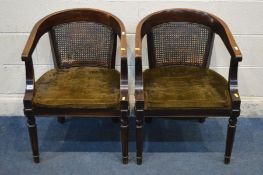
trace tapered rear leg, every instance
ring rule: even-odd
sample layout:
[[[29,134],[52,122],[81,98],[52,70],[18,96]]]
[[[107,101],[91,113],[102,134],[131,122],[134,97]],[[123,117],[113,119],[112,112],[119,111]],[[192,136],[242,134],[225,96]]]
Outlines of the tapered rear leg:
[[[206,119],[205,117],[201,117],[203,118],[199,118],[199,122],[202,123],[204,123]]]
[[[145,122],[148,123],[152,123],[152,117],[145,117]]]
[[[62,124],[65,123],[65,116],[58,116],[57,119],[58,122]]]
[[[119,123],[120,122],[120,118],[113,117],[111,118],[113,123]]]

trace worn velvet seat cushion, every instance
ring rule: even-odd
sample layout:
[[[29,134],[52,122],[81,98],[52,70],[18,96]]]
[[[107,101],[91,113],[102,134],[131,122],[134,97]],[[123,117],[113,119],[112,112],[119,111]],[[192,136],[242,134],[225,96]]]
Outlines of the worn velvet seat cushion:
[[[209,69],[191,66],[166,66],[168,67],[163,67],[145,70],[143,74],[144,85],[145,107],[146,110],[170,109],[180,109],[184,108],[188,109],[195,108],[223,108],[230,109],[230,99],[228,87],[227,82],[223,77],[214,71]]]
[[[33,104],[35,107],[56,108],[77,108],[84,109],[82,108],[93,109],[114,109],[119,108],[120,86],[120,75],[118,71],[113,69],[102,68],[88,67],[74,67],[72,68],[55,70],[55,69],[49,71],[39,78],[35,85],[35,94],[33,98]]]

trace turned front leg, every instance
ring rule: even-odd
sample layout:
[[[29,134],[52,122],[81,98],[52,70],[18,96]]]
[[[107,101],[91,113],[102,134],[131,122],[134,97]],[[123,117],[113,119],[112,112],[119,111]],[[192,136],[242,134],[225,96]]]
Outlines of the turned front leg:
[[[39,153],[38,142],[37,129],[35,121],[35,117],[33,116],[25,116],[27,117],[27,121],[28,129],[31,145],[32,150],[33,154],[33,159],[35,163],[39,163],[40,159],[39,161]]]
[[[229,122],[227,132],[226,145],[225,154],[225,158],[224,162],[225,164],[229,164],[230,162],[231,156],[234,140],[236,129],[237,117],[231,116],[229,120]]]
[[[128,110],[122,110],[121,113],[121,120],[120,118],[121,126],[121,135],[122,151],[122,158],[123,164],[128,164],[128,128],[129,130],[128,125]]]
[[[136,155],[137,163],[138,165],[142,164],[142,159],[143,143],[143,125],[144,111],[142,110],[136,110]]]

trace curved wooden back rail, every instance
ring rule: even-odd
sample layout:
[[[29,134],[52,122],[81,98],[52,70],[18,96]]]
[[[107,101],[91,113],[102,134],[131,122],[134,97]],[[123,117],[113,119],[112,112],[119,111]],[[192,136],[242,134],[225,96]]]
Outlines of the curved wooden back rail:
[[[109,13],[100,10],[80,8],[81,9],[72,9],[56,12],[45,17],[38,21],[35,25],[26,44],[26,46],[23,51],[22,56],[22,60],[24,61],[31,55],[37,44],[42,35],[50,31],[52,27],[61,24],[80,21],[96,22],[99,23],[104,24],[111,27],[121,39],[121,46],[122,48],[126,48],[125,28],[122,22],[115,16]],[[124,50],[122,50],[121,54],[123,57],[126,53],[126,51]]]
[[[174,9],[164,10],[151,14],[142,19],[137,26],[136,31],[136,38],[135,47],[136,57],[142,56],[141,55],[141,40],[144,36],[146,34],[150,32],[151,28],[159,24],[170,22],[188,22],[206,25],[206,26],[210,27],[213,31],[214,32],[218,34],[222,39],[232,57],[236,57],[240,62],[242,58],[241,53],[228,27],[224,22],[224,21],[212,14],[202,11],[190,9],[183,9],[177,8],[179,9]]]

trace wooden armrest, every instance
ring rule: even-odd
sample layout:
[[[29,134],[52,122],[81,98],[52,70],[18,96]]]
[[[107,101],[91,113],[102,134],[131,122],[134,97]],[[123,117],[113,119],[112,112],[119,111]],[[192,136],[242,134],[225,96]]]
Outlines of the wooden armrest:
[[[32,54],[39,40],[46,30],[42,27],[41,26],[42,23],[45,18],[43,18],[43,19],[37,22],[33,28],[27,41],[24,49],[22,53],[21,59],[25,62],[26,76],[26,85],[24,98],[23,100],[25,109],[25,113],[28,112],[28,109],[32,109],[32,103],[34,92],[35,77],[34,76],[34,70],[32,58]]]
[[[232,104],[232,108],[236,114],[238,116],[239,116],[240,110],[241,101],[240,96],[238,90],[238,60],[234,57],[231,58],[231,59],[229,71],[229,86],[230,96]]]
[[[224,22],[224,21],[217,17],[213,15],[212,15],[216,20],[217,26],[216,31],[223,41],[231,56],[229,71],[229,78],[228,83],[229,81],[229,87],[231,102],[232,103],[233,115],[239,116],[240,112],[241,99],[238,90],[238,62],[242,62],[242,55],[240,50],[233,36],[228,27]]]
[[[143,84],[143,80],[142,63],[142,37],[143,37],[141,32],[142,30],[142,26],[144,22],[144,18],[138,25],[136,30],[135,43],[135,108],[138,109],[144,109],[144,97]]]
[[[120,44],[121,60],[121,67],[120,88],[120,97],[121,107],[122,109],[126,109],[128,108],[129,98],[128,91],[129,87],[128,86],[128,71],[127,54],[127,50],[126,35],[125,31],[124,26],[121,26],[122,29],[120,38],[121,38]]]
[[[234,58],[238,60],[238,61],[242,61],[242,55],[240,50],[230,30],[224,21],[222,20],[218,17],[212,14],[210,14],[215,20],[215,25],[216,23],[215,29],[216,33],[220,36],[232,58]]]
[[[25,109],[25,113],[29,111],[26,110],[31,110],[32,108],[32,103],[34,92],[34,83],[35,85],[34,71],[33,64],[31,56],[25,60],[26,77],[26,84],[25,93],[23,101]]]
[[[142,61],[141,57],[136,57],[135,60],[135,100],[138,101],[144,101],[143,83],[142,70]]]
[[[138,109],[143,109],[144,103],[144,97],[143,84],[143,80],[142,63],[142,57],[141,57],[137,55],[135,59],[135,100],[136,102],[135,107]]]
[[[22,61],[26,61],[28,59],[32,57],[32,54],[39,40],[44,33],[46,33],[46,30],[44,24],[43,26],[43,21],[47,18],[44,18],[42,19],[36,23],[32,30],[22,53]]]

